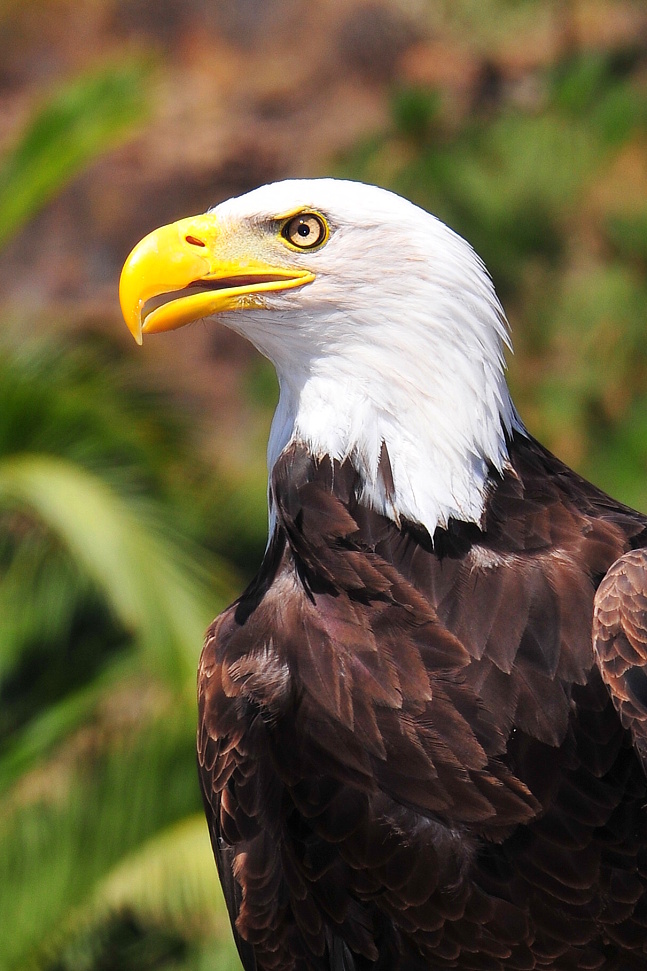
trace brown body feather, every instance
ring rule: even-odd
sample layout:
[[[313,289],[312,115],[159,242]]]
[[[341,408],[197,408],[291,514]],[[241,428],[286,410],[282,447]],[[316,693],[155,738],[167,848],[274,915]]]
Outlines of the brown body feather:
[[[270,495],[278,523],[260,571],[245,595],[212,624],[199,667],[199,770],[214,850],[245,971],[421,971],[425,969],[634,969],[647,967],[647,783],[642,764],[647,751],[647,518],[621,506],[575,475],[530,439],[517,435],[510,446],[511,466],[502,479],[493,474],[484,527],[453,522],[431,538],[414,524],[392,522],[358,503],[359,483],[350,463],[316,461],[301,447],[290,445],[273,468]],[[388,453],[380,463],[389,477]]]

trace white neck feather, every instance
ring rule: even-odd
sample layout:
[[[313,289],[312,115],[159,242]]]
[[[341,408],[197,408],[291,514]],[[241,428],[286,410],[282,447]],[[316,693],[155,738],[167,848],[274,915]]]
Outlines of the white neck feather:
[[[523,430],[508,393],[499,350],[484,359],[483,346],[465,347],[463,330],[460,350],[455,347],[447,330],[433,349],[427,341],[408,341],[399,347],[379,340],[382,328],[377,324],[373,342],[352,347],[352,354],[326,354],[311,363],[307,373],[278,367],[280,396],[268,444],[268,463],[270,470],[285,446],[293,440],[305,444],[315,456],[329,455],[339,460],[350,459],[364,484],[361,500],[398,523],[404,518],[424,525],[431,535],[452,518],[480,524],[483,517],[488,481],[492,468],[502,473],[508,458],[506,436],[514,429]],[[394,487],[391,493],[379,466],[386,446]],[[428,331],[428,320],[407,320],[409,336],[420,327]]]

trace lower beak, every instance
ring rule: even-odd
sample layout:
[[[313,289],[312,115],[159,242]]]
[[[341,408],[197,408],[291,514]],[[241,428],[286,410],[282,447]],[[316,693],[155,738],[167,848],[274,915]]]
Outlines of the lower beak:
[[[142,335],[175,329],[203,317],[231,310],[263,306],[262,293],[298,287],[314,280],[314,274],[307,270],[279,267],[242,256],[227,256],[225,251],[233,248],[224,237],[215,216],[209,214],[181,220],[156,230],[136,245],[125,262],[120,279],[119,293],[122,312],[127,325],[138,344],[142,344]]]

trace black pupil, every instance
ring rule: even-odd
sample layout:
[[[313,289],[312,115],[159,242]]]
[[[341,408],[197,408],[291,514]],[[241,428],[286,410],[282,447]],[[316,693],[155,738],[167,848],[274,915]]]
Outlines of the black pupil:
[[[298,233],[301,237],[305,238],[310,235],[310,227],[306,222],[301,222],[298,227]]]

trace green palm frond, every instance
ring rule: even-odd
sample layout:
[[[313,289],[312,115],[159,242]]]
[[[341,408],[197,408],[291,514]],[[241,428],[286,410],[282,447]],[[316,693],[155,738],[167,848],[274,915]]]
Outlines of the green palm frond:
[[[122,681],[145,676],[151,684],[166,684],[178,701],[193,708],[196,665],[206,626],[223,603],[221,593],[228,579],[216,557],[205,555],[176,535],[155,515],[155,507],[139,499],[126,499],[101,478],[64,459],[43,455],[22,455],[0,459],[0,527],[5,539],[14,531],[14,551],[0,577],[0,673],[5,675],[5,697],[0,723],[6,734],[0,749],[0,793],[92,715],[102,699],[114,693]],[[66,618],[74,612],[79,597],[90,611],[83,655],[72,651],[65,636]],[[26,667],[24,699],[10,684],[20,666]],[[49,655],[42,650],[43,640],[53,634]],[[37,638],[38,650],[33,656],[24,652]],[[57,692],[52,680],[62,681]]]
[[[154,837],[114,868],[97,888],[93,898],[78,916],[86,924],[104,922],[111,913],[122,911],[134,912],[145,922],[170,926],[191,936],[208,936],[229,934],[229,923],[211,851],[207,829],[203,813],[185,818]]]
[[[191,943],[189,960],[181,965],[191,967],[210,957],[210,968],[217,967],[221,971],[236,971],[240,966],[233,942],[229,921],[209,842],[208,833],[203,813],[185,818],[156,836],[116,867],[97,888],[94,897],[86,906],[72,916],[70,926],[74,932],[72,951],[89,939],[101,937],[97,929],[106,925],[118,914],[125,914],[144,927],[161,927]]]
[[[126,136],[136,122],[144,116],[146,108],[145,84],[149,69],[141,59],[116,64],[84,75],[57,91],[33,116],[26,130],[0,164],[0,247],[59,190],[92,159]]]
[[[132,683],[121,699],[123,727],[116,729],[114,712],[79,732],[48,762],[31,771],[0,803],[0,969],[41,968],[71,939],[77,917],[86,911],[98,914],[102,886],[112,872],[117,874],[111,892],[126,879],[119,867],[132,855],[134,860],[149,841],[179,821],[200,811],[200,799],[195,771],[193,706],[170,695],[145,699],[146,684]]]
[[[59,540],[105,595],[124,628],[136,637],[152,668],[186,684],[193,681],[197,656],[204,631],[216,605],[205,574],[200,574],[194,554],[167,535],[143,501],[127,503],[101,479],[65,460],[45,455],[16,455],[0,462],[0,508],[15,509],[35,518]]]
[[[31,717],[13,731],[0,750],[0,800],[36,766],[43,763],[57,747],[75,736],[81,727],[90,723],[107,698],[120,691],[126,685],[136,684],[141,678],[141,667],[138,656],[127,655],[107,662],[101,671],[76,690],[71,690],[58,700],[41,706],[31,713]]]

